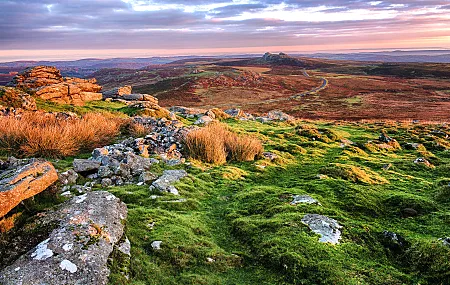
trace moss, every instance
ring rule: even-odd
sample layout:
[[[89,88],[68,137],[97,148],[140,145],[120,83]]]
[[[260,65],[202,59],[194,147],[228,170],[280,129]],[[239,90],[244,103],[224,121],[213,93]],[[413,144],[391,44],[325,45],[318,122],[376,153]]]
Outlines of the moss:
[[[365,183],[366,184],[385,184],[390,182],[375,172],[370,170],[361,168],[353,165],[349,165],[345,164],[336,163],[329,166],[325,167],[320,170],[320,173],[334,178],[338,178],[346,180],[353,182]]]

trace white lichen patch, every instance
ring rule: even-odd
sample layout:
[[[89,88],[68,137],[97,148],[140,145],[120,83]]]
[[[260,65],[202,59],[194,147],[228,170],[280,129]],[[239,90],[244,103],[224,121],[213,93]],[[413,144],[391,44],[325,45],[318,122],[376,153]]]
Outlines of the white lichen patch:
[[[74,202],[78,204],[79,203],[81,203],[86,200],[87,196],[87,194],[83,194],[83,195],[78,196],[76,201]]]
[[[48,243],[50,239],[47,239],[37,245],[36,249],[31,255],[32,258],[36,260],[44,260],[54,255],[52,250],[47,248]]]
[[[69,244],[66,244],[62,247],[64,251],[68,251],[72,250],[73,246],[73,244],[71,243],[67,243]]]
[[[66,260],[61,261],[60,265],[59,265],[62,270],[66,270],[70,272],[71,273],[75,273],[77,270],[77,266],[69,260],[65,259]]]

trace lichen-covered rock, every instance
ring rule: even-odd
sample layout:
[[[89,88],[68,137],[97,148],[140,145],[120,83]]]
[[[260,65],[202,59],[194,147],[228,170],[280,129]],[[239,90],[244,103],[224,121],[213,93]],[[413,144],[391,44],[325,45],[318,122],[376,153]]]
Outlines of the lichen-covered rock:
[[[94,173],[98,170],[101,164],[99,161],[88,159],[74,159],[73,164],[73,169],[74,171],[83,175]]]
[[[171,193],[175,195],[179,195],[178,190],[172,185],[177,182],[181,179],[187,176],[187,172],[184,170],[165,170],[162,176],[155,181],[154,181],[150,187],[150,190],[156,189],[162,192],[166,192]]]
[[[50,236],[36,247],[22,256],[11,265],[3,269],[0,273],[0,284],[7,285],[25,284],[29,285],[58,284],[104,285],[108,283],[109,270],[107,264],[108,259],[115,245],[120,241],[123,234],[124,224],[127,214],[126,205],[113,195],[103,191],[95,191],[73,198],[56,211],[47,215],[44,219],[59,221],[59,226],[51,232]]]
[[[57,181],[58,177],[56,170],[50,162],[37,160],[30,160],[32,161],[17,168],[10,168],[1,172],[0,173],[0,218],[5,215],[22,201],[31,197],[45,190],[56,181]]]
[[[314,214],[306,214],[301,221],[305,224],[315,233],[321,235],[319,241],[325,243],[338,244],[341,236],[340,228],[342,228],[337,221],[328,217],[322,215]]]
[[[315,199],[308,195],[295,195],[294,194],[293,199],[290,204],[293,205],[302,204],[300,203],[310,204],[314,204],[321,205],[319,201]]]

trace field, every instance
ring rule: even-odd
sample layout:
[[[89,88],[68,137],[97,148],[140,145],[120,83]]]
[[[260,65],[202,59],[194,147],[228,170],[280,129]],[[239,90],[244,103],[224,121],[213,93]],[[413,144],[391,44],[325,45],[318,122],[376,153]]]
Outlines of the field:
[[[162,106],[182,105],[189,107],[201,107],[240,108],[251,113],[263,113],[275,109],[280,109],[294,116],[305,119],[374,120],[398,120],[445,121],[449,119],[450,103],[448,96],[450,88],[449,76],[445,71],[448,66],[444,64],[380,64],[357,62],[317,60],[305,60],[305,67],[263,63],[253,60],[199,60],[181,61],[170,64],[151,67],[141,70],[102,70],[94,74],[106,89],[127,84],[132,85],[135,92],[151,94],[158,97]],[[323,90],[307,93],[321,85],[321,78],[326,79],[329,83]]]
[[[227,123],[238,132],[255,134],[264,141],[265,149],[277,154],[278,158],[273,161],[262,160],[215,166],[192,161],[192,166],[185,168],[191,175],[176,185],[185,202],[175,202],[180,198],[167,195],[155,200],[150,198],[147,187],[132,186],[111,188],[110,191],[127,203],[129,210],[127,234],[133,246],[129,281],[116,271],[110,284],[448,284],[450,276],[449,250],[438,239],[447,235],[450,222],[447,172],[450,162],[447,152],[436,146],[440,138],[431,134],[438,129],[448,131],[437,126],[398,124],[362,124],[314,122],[303,122],[265,125],[253,122],[240,122],[231,120]],[[343,226],[341,243],[336,246],[318,243],[318,236],[310,231],[300,220],[306,213],[316,213],[334,218]],[[398,150],[375,146],[378,136],[383,129],[404,147]],[[322,205],[290,204],[294,195],[307,194],[318,200]],[[416,158],[425,156],[434,166],[413,163]],[[385,236],[385,231],[394,232],[400,237],[400,243]],[[424,143],[418,150],[405,148],[408,142]],[[155,240],[162,240],[161,250],[152,250],[151,243]],[[414,208],[417,212],[413,217],[406,214],[405,208]],[[317,129],[324,135],[314,136]]]

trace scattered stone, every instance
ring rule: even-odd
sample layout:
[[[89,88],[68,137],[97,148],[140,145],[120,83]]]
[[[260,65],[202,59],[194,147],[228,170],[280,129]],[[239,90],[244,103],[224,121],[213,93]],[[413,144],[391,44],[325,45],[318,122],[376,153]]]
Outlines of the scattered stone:
[[[83,176],[97,172],[101,164],[99,161],[88,159],[74,159],[73,164],[73,170],[78,173],[83,175]]]
[[[446,237],[444,238],[438,239],[442,241],[443,245],[448,246],[450,246],[450,237]]]
[[[269,160],[272,161],[278,158],[279,157],[275,154],[270,152],[263,152],[263,154],[262,154],[264,158]]]
[[[200,117],[196,122],[193,123],[196,125],[206,125],[212,122],[214,120],[209,116],[204,116]]]
[[[62,185],[67,185],[76,184],[77,178],[78,180],[78,174],[73,170],[71,169],[67,171],[62,173],[60,173],[58,174],[59,180]]]
[[[320,202],[313,198],[308,195],[294,195],[293,197],[293,201],[289,204],[294,205],[296,205],[302,203],[310,204],[314,204],[321,205]]]
[[[141,173],[141,174],[138,179],[139,182],[142,182],[146,184],[150,184],[150,183],[158,178],[154,173],[148,171]]]
[[[390,163],[386,164],[383,164],[382,169],[386,171],[390,169],[392,166],[392,164]]]
[[[295,119],[294,117],[287,114],[279,110],[273,110],[268,112],[267,117],[268,118],[271,120],[278,121],[292,121]]]
[[[0,218],[5,215],[22,201],[31,197],[45,190],[56,181],[58,178],[57,172],[51,163],[46,161],[32,159],[29,161],[25,160],[20,162],[18,167],[15,163],[11,164],[9,168],[0,172]],[[21,166],[20,163],[24,163]]]
[[[385,246],[392,250],[396,251],[400,250],[406,246],[407,246],[407,242],[406,241],[402,236],[397,234],[393,232],[388,231],[384,230],[386,231],[383,231],[383,242]]]
[[[403,208],[401,212],[403,217],[406,218],[410,217],[414,217],[418,215],[418,213],[415,209],[409,208],[405,208],[404,210]]]
[[[388,143],[394,140],[395,139],[393,139],[390,137],[383,131],[380,135],[379,137],[379,141],[383,142],[384,143]]]
[[[113,185],[113,181],[109,178],[104,178],[101,180],[101,184],[103,188],[105,188],[109,187]]]
[[[414,163],[417,164],[423,165],[430,168],[434,168],[434,165],[432,164],[426,159],[422,157],[420,157],[416,159],[415,158]]]
[[[422,147],[423,147],[423,145],[419,143],[406,143],[405,146],[406,149],[411,149],[416,150]]]
[[[117,249],[124,254],[128,256],[131,256],[131,244],[128,238],[126,238],[125,241],[124,241],[117,246]]]
[[[152,248],[155,250],[160,250],[161,248],[162,241],[153,241],[151,244]]]
[[[8,285],[25,284],[31,285],[52,284],[71,284],[106,285],[108,281],[109,271],[107,264],[108,258],[116,245],[120,240],[123,234],[124,226],[123,222],[127,215],[126,205],[110,193],[103,191],[95,191],[86,194],[85,199],[78,203],[80,197],[75,197],[63,204],[57,211],[48,213],[43,219],[59,223],[58,227],[52,231],[49,237],[35,248],[23,255],[12,264],[0,271],[0,284]]]
[[[338,244],[341,236],[340,228],[342,228],[337,221],[328,217],[316,214],[306,214],[301,221],[305,224],[315,233],[321,235],[319,242],[335,244]]]
[[[150,190],[156,189],[162,192],[166,192],[171,193],[175,195],[179,195],[178,191],[172,184],[176,183],[177,182],[182,178],[186,177],[188,173],[184,170],[165,170],[162,176],[155,181],[154,181],[150,187]]]

